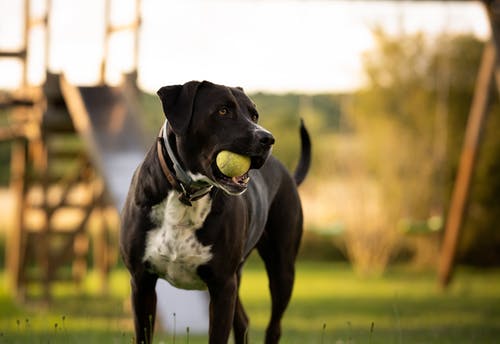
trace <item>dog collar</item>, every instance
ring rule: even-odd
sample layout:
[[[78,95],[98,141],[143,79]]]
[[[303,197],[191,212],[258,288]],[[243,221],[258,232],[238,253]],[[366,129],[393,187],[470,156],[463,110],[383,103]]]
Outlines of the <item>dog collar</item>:
[[[174,189],[179,192],[179,200],[184,204],[188,206],[192,206],[192,202],[197,200],[209,193],[213,186],[204,181],[194,181],[191,177],[181,166],[175,155],[167,137],[168,120],[165,120],[165,122],[161,129],[157,139],[157,152],[161,168],[165,176]],[[174,171],[169,168],[166,158],[170,160],[172,166]]]

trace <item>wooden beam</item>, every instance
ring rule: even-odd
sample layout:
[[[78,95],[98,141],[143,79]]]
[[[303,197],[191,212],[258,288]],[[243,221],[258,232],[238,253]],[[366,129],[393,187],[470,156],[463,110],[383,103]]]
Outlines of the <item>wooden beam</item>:
[[[466,206],[470,190],[470,186],[476,163],[478,149],[484,125],[488,110],[488,106],[495,68],[496,60],[494,42],[490,42],[485,46],[483,54],[478,76],[476,82],[475,90],[470,111],[456,179],[452,195],[439,261],[438,273],[441,287],[445,288],[450,282],[452,277],[455,257],[461,228],[466,210]]]
[[[21,49],[23,50],[15,51],[0,51],[0,57],[5,58],[16,58],[25,59],[27,55],[27,53],[26,49]]]
[[[116,25],[112,26],[112,25],[108,27],[107,32],[109,34],[129,30],[137,30],[140,25],[140,21],[137,19],[132,22],[126,24]]]
[[[10,98],[12,99],[0,100],[0,109],[9,108],[19,106],[31,107],[35,104],[33,100],[29,99],[14,99]]]
[[[23,270],[25,259],[25,253],[26,243],[24,239],[24,218],[23,213],[25,204],[27,157],[27,142],[21,138],[12,144],[11,153],[11,178],[10,187],[15,196],[14,223],[7,234],[6,256],[7,260],[6,264],[8,275],[11,278],[10,283],[18,298],[24,298],[24,275]]]
[[[103,54],[101,62],[100,71],[100,84],[104,86],[106,82],[107,61],[109,56],[110,46],[109,39],[110,41],[111,15],[111,0],[104,0],[104,9],[105,35],[103,43]]]
[[[29,26],[30,19],[30,15],[31,9],[30,0],[24,0],[24,23],[23,42],[25,51],[27,51],[29,46],[30,24]],[[23,58],[23,65],[21,81],[22,83],[22,88],[28,87],[28,71],[27,54]]]

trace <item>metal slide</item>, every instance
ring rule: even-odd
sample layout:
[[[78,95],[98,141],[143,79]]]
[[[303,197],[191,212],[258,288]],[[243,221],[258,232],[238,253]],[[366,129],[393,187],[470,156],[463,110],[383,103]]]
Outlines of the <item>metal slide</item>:
[[[154,137],[146,142],[137,118],[138,114],[137,105],[132,102],[134,98],[132,91],[124,87],[97,86],[93,87],[78,87],[71,84],[62,76],[60,82],[62,93],[75,127],[84,140],[93,162],[103,178],[116,207],[120,212],[124,204],[132,176],[134,171],[144,158],[148,145],[153,143]],[[173,287],[163,280],[159,280],[157,284],[157,295],[158,299],[157,314],[162,328],[183,335],[188,326],[191,333],[206,333],[208,329],[208,296],[207,292],[179,290]]]

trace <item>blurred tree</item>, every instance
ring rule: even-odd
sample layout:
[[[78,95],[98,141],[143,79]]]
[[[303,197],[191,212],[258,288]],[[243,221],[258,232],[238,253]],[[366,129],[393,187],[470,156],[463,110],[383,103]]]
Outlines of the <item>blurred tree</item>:
[[[310,134],[313,138],[313,153],[312,174],[323,177],[330,174],[332,161],[328,159],[321,158],[323,150],[331,153],[332,145],[332,134],[344,130],[341,118],[342,114],[341,105],[344,99],[348,98],[348,95],[338,94],[319,94],[315,95],[290,93],[282,95],[265,93],[255,93],[250,96],[256,104],[261,117],[260,124],[270,130],[276,138],[276,143],[273,148],[273,152],[292,172],[295,167],[299,157],[300,143],[298,130],[299,126],[299,119],[303,118]]]
[[[367,86],[355,94],[350,108],[351,120],[362,146],[363,172],[378,182],[384,217],[386,221],[383,235],[393,238],[396,224],[401,223],[401,219],[424,220],[446,211],[455,175],[483,43],[471,36],[453,36],[427,37],[422,34],[391,36],[377,28],[374,32],[376,49],[366,54],[364,61]],[[473,251],[483,251],[486,246],[499,252],[500,237],[494,229],[499,226],[499,215],[500,179],[500,142],[498,136],[500,121],[490,117],[473,185],[470,209],[461,250],[462,257]],[[429,240],[417,240],[417,256],[424,254],[433,262],[435,252],[423,252],[429,248],[438,246]],[[492,253],[483,254],[483,261],[486,256],[491,259]]]

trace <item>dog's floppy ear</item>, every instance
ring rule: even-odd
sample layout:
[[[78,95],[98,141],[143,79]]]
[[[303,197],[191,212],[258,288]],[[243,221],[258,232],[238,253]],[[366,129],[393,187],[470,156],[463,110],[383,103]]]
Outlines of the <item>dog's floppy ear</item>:
[[[200,84],[198,81],[191,81],[183,85],[163,86],[156,92],[162,103],[163,111],[173,130],[176,135],[183,134],[189,125],[193,110],[194,102],[197,90]]]

